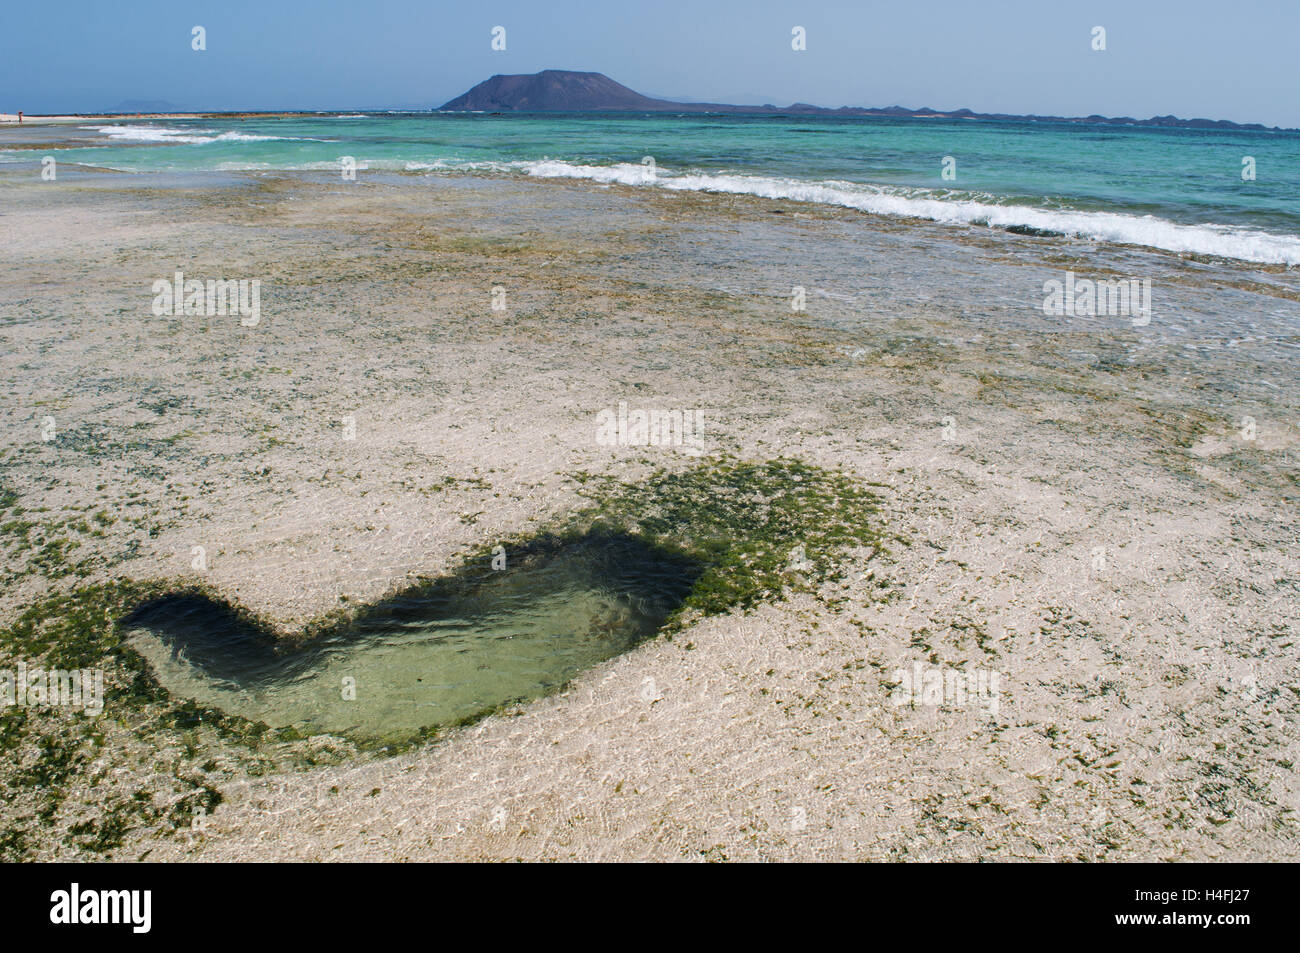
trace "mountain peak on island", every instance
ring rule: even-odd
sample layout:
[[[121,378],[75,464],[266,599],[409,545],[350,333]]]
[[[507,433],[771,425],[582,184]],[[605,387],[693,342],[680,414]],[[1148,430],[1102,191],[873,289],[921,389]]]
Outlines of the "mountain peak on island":
[[[853,107],[826,108],[800,102],[784,109],[770,104],[758,106],[660,100],[642,95],[600,73],[550,69],[533,74],[495,75],[440,107],[443,112],[649,112],[858,116],[904,118],[956,119],[1191,128],[1267,130],[1262,124],[1240,124],[1225,120],[1181,119],[1171,115],[1142,120],[1129,117],[1073,117],[978,113],[966,108],[944,111],[924,107],[911,110],[897,105],[883,108]]]
[[[679,105],[643,96],[600,73],[548,69],[535,74],[495,75],[442,106],[442,111],[592,111],[615,110],[655,111],[667,108],[678,109]]]

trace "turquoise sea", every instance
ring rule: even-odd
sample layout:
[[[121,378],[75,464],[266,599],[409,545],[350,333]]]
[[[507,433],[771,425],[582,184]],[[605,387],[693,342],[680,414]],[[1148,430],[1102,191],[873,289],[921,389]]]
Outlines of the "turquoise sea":
[[[1087,124],[765,115],[454,114],[424,113],[297,114],[283,117],[210,117],[80,121],[61,131],[64,140],[48,152],[60,162],[120,171],[340,170],[350,156],[360,174],[377,170],[433,177],[471,173],[584,179],[639,187],[749,194],[856,208],[872,214],[923,218],[960,226],[982,225],[1071,235],[1263,263],[1300,264],[1300,132],[1212,131]],[[31,150],[5,150],[0,137],[0,163],[33,162]]]

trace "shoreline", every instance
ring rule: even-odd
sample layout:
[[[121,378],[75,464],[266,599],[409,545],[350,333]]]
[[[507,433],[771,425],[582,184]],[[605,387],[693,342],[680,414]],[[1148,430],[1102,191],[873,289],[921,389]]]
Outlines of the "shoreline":
[[[843,206],[866,215],[928,220],[956,227],[984,227],[1041,237],[1072,236],[1098,242],[1165,249],[1172,253],[1294,267],[1300,263],[1300,224],[1280,193],[1252,206],[1248,192],[1213,215],[1173,187],[1166,198],[1151,203],[1138,192],[1097,200],[1098,183],[1080,179],[1066,200],[990,184],[986,193],[940,187],[913,168],[901,182],[882,176],[830,166],[805,173],[780,162],[718,167],[688,146],[678,165],[653,166],[643,162],[547,158],[542,149],[527,150],[530,159],[508,151],[496,157],[466,158],[454,144],[430,149],[419,144],[430,128],[418,123],[371,148],[365,145],[367,133],[354,142],[348,123],[329,120],[354,116],[287,115],[288,128],[274,121],[246,124],[230,115],[177,117],[170,127],[162,114],[148,118],[125,117],[116,127],[89,118],[35,125],[24,133],[11,123],[0,150],[11,170],[38,170],[46,179],[60,171],[75,175],[98,171],[178,175],[203,172],[284,174],[339,171],[344,182],[361,175],[415,173],[433,180],[446,176],[480,177],[498,174],[534,178],[586,180],[596,184],[711,194],[755,195],[801,205]],[[475,136],[476,123],[450,117],[446,130],[452,144]],[[647,147],[618,132],[616,148],[636,150]],[[180,128],[180,119],[199,120],[203,127]],[[1260,157],[1269,164],[1285,160],[1281,155]]]
[[[58,115],[24,115],[20,124],[16,113],[0,113],[0,122],[13,123],[17,125],[63,123],[92,120],[173,119],[234,118],[285,118],[299,116],[319,115],[323,113],[286,111],[270,112],[209,112],[155,112],[133,113],[93,113]],[[349,111],[338,111],[343,114]]]
[[[436,107],[402,109],[269,110],[77,113],[64,115],[24,115],[23,122],[52,123],[99,119],[283,118],[346,114],[387,115],[501,115],[528,116],[603,115],[607,116],[650,115],[753,116],[844,119],[929,120],[1069,126],[1117,126],[1136,129],[1190,129],[1195,131],[1300,133],[1300,129],[1228,120],[1182,119],[1171,115],[1142,120],[1131,117],[1078,117],[977,113],[962,109],[945,111],[901,109],[897,107],[819,107],[797,104],[784,108],[772,106],[719,106],[707,109],[699,108],[713,104],[681,103],[682,110],[622,108],[570,110],[463,109],[453,110]],[[0,123],[19,121],[16,113],[0,113]]]

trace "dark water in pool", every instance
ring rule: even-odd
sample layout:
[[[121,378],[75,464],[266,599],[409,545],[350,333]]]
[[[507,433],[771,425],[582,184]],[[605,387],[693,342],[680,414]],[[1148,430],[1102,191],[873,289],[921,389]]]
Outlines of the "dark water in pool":
[[[535,697],[565,683],[583,669],[620,653],[653,635],[688,595],[700,571],[697,564],[625,535],[591,533],[576,540],[542,539],[507,555],[506,569],[492,570],[489,559],[361,610],[354,619],[309,642],[288,646],[218,602],[189,592],[166,596],[140,607],[122,622],[133,631],[130,642],[150,662],[162,683],[174,694],[270,725],[380,737],[393,736],[470,717],[503,703]]]

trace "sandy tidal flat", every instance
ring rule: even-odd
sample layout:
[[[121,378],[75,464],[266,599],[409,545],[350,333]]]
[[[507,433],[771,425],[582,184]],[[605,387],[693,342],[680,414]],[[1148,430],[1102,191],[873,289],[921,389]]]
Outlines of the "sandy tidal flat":
[[[390,758],[330,737],[309,742],[319,755],[255,772],[210,728],[142,740],[137,723],[108,705],[94,750],[77,748],[55,806],[24,781],[70,714],[41,714],[40,730],[15,735],[4,811],[14,856],[176,859],[520,859],[1297,860],[1297,583],[1300,417],[1295,370],[1300,284],[1287,269],[895,220],[789,202],[500,178],[244,174],[174,177],[62,174],[56,185],[13,170],[0,177],[1,487],[22,514],[5,516],[0,607],[6,622],[48,595],[122,578],[196,581],[290,632],[344,604],[371,602],[416,576],[448,571],[477,546],[547,524],[582,504],[583,474],[632,480],[717,459],[793,458],[853,477],[879,494],[883,549],[836,552],[837,578],[747,611],[707,617],[584,672],[569,687]],[[1118,318],[1046,318],[1041,285],[1066,273],[1151,277],[1156,308],[1149,326]],[[707,412],[706,455],[597,443],[596,415],[619,404]],[[154,316],[152,285],[181,269],[187,276],[260,280],[261,320],[248,328],[235,316]],[[999,674],[997,703],[894,704],[897,673],[916,667]],[[220,794],[196,834],[177,781]],[[157,812],[122,813],[140,792]],[[104,817],[135,818],[102,838]]]

